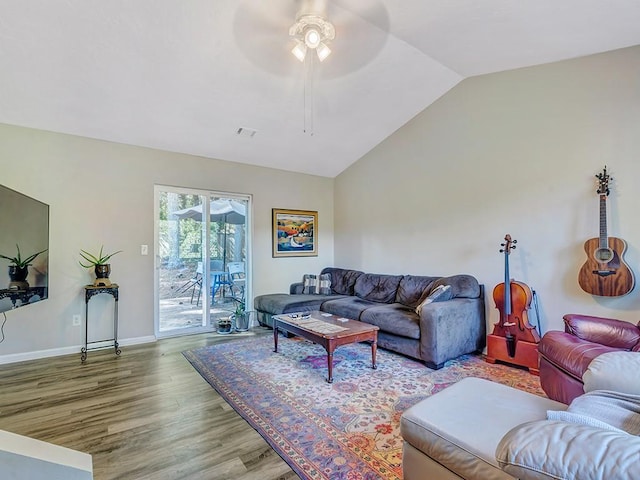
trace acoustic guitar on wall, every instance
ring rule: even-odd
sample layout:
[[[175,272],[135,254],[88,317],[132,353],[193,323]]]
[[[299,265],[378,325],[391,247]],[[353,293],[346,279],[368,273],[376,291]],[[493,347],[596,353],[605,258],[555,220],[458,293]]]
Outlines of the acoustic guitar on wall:
[[[606,199],[610,192],[609,183],[610,177],[605,166],[602,173],[597,174],[598,184],[597,194],[599,195],[600,211],[600,226],[599,237],[587,240],[584,245],[587,258],[578,275],[578,283],[585,292],[598,296],[622,296],[627,294],[633,289],[635,281],[633,273],[623,259],[627,246],[626,242],[619,238],[607,236],[607,214]]]

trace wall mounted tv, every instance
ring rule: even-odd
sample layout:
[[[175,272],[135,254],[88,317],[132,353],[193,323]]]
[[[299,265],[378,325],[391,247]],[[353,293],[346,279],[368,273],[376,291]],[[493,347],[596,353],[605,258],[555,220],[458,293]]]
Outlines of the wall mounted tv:
[[[48,298],[49,209],[48,205],[7,187],[0,185],[0,313],[31,304]]]

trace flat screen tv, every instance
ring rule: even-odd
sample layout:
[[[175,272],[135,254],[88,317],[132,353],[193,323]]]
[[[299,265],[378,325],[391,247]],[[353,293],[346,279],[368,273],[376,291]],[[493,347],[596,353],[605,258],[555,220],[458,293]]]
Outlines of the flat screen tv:
[[[49,220],[49,206],[35,199],[0,184],[0,313],[28,305],[48,298]]]

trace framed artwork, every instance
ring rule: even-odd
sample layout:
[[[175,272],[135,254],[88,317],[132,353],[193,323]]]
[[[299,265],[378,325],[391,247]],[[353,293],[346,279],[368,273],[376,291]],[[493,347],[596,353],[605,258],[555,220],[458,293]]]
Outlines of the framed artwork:
[[[317,256],[317,241],[318,215],[317,211],[313,211],[282,209],[273,208],[272,211],[272,229],[273,257],[286,257]]]

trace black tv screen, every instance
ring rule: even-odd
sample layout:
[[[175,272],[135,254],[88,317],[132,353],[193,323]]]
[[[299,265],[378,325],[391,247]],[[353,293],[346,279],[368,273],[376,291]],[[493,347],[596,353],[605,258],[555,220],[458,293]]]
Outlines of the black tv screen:
[[[0,313],[31,304],[48,298],[49,220],[49,206],[35,199],[0,184]]]

